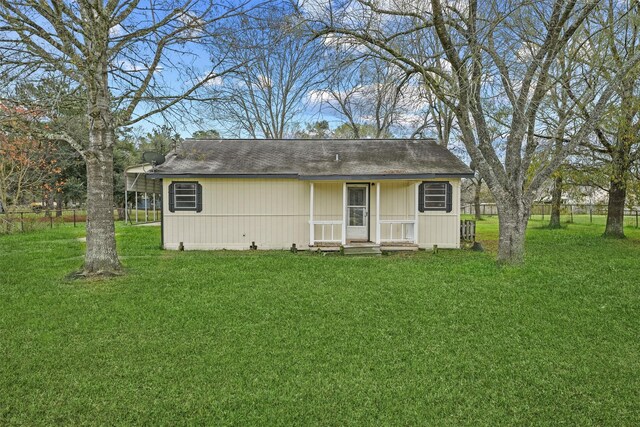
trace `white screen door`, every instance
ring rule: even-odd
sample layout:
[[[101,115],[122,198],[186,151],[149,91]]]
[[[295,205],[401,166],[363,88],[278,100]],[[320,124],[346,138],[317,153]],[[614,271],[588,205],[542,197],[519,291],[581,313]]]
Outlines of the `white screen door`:
[[[365,185],[347,185],[347,240],[368,240],[368,187]]]

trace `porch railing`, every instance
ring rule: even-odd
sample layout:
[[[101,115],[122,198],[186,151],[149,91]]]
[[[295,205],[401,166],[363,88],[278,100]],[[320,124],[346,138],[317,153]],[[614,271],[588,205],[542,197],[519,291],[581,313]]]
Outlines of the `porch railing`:
[[[386,236],[386,238],[380,238],[380,242],[407,242],[416,243],[415,226],[415,220],[380,220],[380,236]]]
[[[310,243],[313,245],[317,243],[341,243],[342,239],[342,226],[343,222],[338,220],[332,221],[310,221],[310,224],[313,230],[313,238]],[[316,226],[319,226],[319,233],[316,233]]]

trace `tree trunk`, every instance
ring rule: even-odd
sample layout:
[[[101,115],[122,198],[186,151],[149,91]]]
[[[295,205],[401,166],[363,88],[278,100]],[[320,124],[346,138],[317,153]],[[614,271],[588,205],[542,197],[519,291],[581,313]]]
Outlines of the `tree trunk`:
[[[555,178],[554,185],[552,193],[551,210],[551,216],[549,226],[549,228],[556,229],[561,228],[561,222],[560,218],[562,198],[562,176],[558,174]]]
[[[626,184],[622,180],[612,179],[610,183],[606,228],[604,234],[605,237],[624,238],[624,210],[626,199]]]
[[[109,275],[119,273],[121,266],[116,252],[115,227],[113,212],[114,203],[113,190],[113,146],[107,144],[99,150],[88,153],[86,161],[87,173],[87,219],[86,223],[87,243],[84,271],[84,275]]]
[[[481,210],[480,196],[481,194],[482,180],[478,180],[475,186],[474,191],[474,206],[475,218],[476,220],[480,220],[482,219]]]
[[[524,262],[525,246],[525,235],[529,217],[530,207],[523,203],[516,200],[505,202],[501,202],[496,199],[499,219],[499,226],[498,263],[505,264],[519,264]]]
[[[56,201],[56,217],[62,217],[63,215],[63,194],[60,192],[58,192],[55,199]]]
[[[89,140],[88,149],[84,152],[87,171],[87,191],[86,250],[83,274],[87,276],[109,276],[117,274],[121,271],[121,265],[116,252],[114,210],[114,165],[113,152],[115,144],[115,125],[111,111],[111,103],[108,73],[109,65],[106,55],[101,55],[87,68],[93,71],[87,75],[87,116],[89,120]],[[108,52],[108,37],[98,38],[89,42],[89,47],[98,52]]]

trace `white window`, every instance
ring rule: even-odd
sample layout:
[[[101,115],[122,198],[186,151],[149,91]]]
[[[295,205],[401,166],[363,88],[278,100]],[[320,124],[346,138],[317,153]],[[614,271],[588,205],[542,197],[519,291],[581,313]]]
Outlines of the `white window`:
[[[431,183],[424,183],[424,198],[423,202],[424,210],[446,210],[447,208],[448,186],[446,182],[433,182]]]
[[[193,211],[197,210],[198,203],[197,198],[197,183],[191,182],[175,182],[174,185],[174,204],[175,210],[186,210]]]

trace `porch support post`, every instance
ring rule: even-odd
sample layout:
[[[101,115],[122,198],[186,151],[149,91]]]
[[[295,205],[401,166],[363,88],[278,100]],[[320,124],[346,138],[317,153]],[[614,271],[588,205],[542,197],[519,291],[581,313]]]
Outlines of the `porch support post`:
[[[135,202],[136,212],[135,216],[136,220],[136,223],[138,223],[138,193],[136,190],[135,195]]]
[[[381,182],[377,182],[376,185],[376,244],[381,245],[381,217],[380,210],[381,202],[380,198],[381,192]]]
[[[155,223],[156,219],[157,212],[156,201],[156,194],[154,191],[153,196],[153,219]]]
[[[128,183],[128,179],[125,173],[125,187],[124,198],[125,218],[125,224],[129,223],[128,222],[128,186],[127,188]]]
[[[144,196],[145,200],[145,222],[148,222],[148,203],[149,201],[148,194],[145,190]]]
[[[346,212],[347,206],[347,184],[345,181],[343,184],[343,209],[342,232],[342,245],[346,245],[347,239],[347,210]]]
[[[419,203],[420,201],[418,200],[419,196],[419,189],[420,183],[416,181],[415,186],[415,194],[414,201],[415,199],[414,231],[414,243],[418,245],[419,237],[418,239],[419,233]]]
[[[309,245],[312,246],[314,245],[315,236],[314,213],[314,182],[310,182],[310,217],[309,224],[310,226],[309,231],[310,235],[309,236]]]

